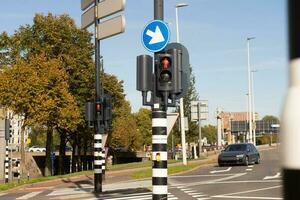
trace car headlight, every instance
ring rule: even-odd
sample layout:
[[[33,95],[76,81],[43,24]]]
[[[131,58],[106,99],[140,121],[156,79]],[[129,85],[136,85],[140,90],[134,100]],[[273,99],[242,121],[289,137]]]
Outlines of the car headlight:
[[[235,158],[243,158],[244,156],[244,154],[240,154],[235,156],[237,157]]]

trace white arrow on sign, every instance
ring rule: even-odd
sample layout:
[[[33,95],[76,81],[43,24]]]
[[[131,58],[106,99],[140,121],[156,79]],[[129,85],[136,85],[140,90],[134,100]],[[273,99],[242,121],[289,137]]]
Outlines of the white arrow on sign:
[[[152,38],[149,43],[150,44],[154,44],[162,42],[166,41],[165,40],[163,36],[159,27],[160,26],[156,26],[155,32],[151,31],[152,30],[147,30],[146,34],[151,37],[152,37]]]

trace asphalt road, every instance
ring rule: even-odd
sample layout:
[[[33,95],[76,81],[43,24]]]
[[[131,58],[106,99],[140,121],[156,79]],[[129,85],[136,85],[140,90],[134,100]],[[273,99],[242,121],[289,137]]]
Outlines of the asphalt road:
[[[196,200],[247,199],[256,199],[277,200],[281,199],[281,176],[280,174],[278,149],[275,147],[271,149],[261,151],[261,164],[257,165],[241,166],[228,166],[224,167],[212,166],[198,169],[188,173],[169,177],[169,200],[174,200],[178,199],[183,200]],[[41,187],[32,187],[20,189],[10,192],[0,193],[0,200],[27,199],[32,199],[37,200],[41,199],[46,200],[55,199],[62,200],[66,199],[81,200],[126,200],[141,200],[152,199],[152,193],[147,187],[151,188],[151,180],[147,180],[131,182],[122,182],[105,185],[103,189],[105,191],[102,195],[98,196],[92,193],[93,189],[92,180],[85,180],[74,185],[71,185],[67,183],[62,186],[56,187],[55,185],[50,187],[45,186]],[[137,190],[136,188],[142,188]]]

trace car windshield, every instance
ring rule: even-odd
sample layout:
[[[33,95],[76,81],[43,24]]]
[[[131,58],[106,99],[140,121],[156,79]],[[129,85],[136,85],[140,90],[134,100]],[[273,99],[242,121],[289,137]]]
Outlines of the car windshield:
[[[246,151],[246,149],[247,145],[243,144],[238,144],[240,145],[230,145],[224,150],[227,151]]]

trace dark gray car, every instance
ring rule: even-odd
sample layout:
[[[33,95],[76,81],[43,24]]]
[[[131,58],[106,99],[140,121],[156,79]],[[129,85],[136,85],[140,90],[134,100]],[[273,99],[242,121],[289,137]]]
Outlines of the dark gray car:
[[[247,166],[248,164],[252,163],[259,164],[260,162],[260,155],[256,148],[253,144],[249,143],[240,143],[238,144],[232,144],[227,146],[220,154],[218,158],[218,162],[219,166],[229,165],[238,164],[242,164]]]

